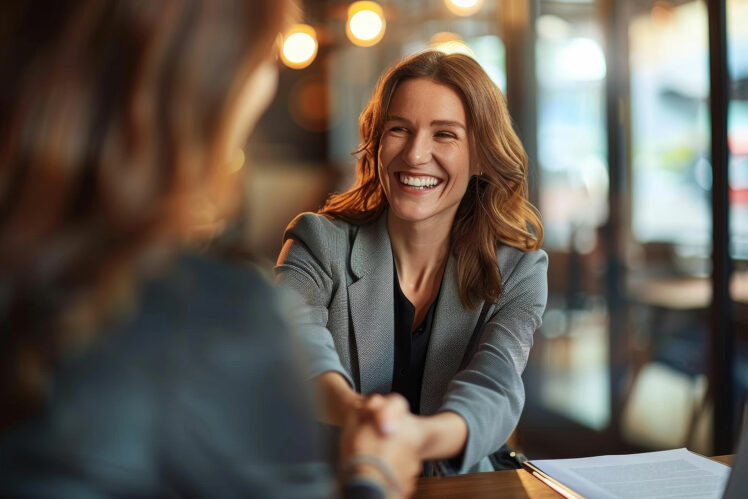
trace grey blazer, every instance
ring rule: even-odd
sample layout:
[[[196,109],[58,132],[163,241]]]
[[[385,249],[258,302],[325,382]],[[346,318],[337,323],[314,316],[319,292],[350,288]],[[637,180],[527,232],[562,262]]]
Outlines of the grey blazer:
[[[492,470],[487,456],[503,444],[516,426],[524,403],[524,389],[521,377],[532,345],[534,332],[540,325],[547,298],[547,255],[544,251],[524,252],[502,245],[497,253],[503,288],[499,299],[488,307],[478,349],[465,369],[457,372],[482,307],[467,311],[460,302],[457,285],[455,257],[450,255],[446,266],[427,352],[420,404],[421,413],[427,415],[449,410],[460,414],[467,423],[469,433],[458,473]],[[293,220],[286,230],[283,247],[275,270],[278,283],[299,293],[310,309],[299,310],[298,331],[310,354],[311,377],[327,371],[339,371],[360,394],[391,392],[394,358],[393,257],[384,214],[374,224],[359,226],[305,212]]]

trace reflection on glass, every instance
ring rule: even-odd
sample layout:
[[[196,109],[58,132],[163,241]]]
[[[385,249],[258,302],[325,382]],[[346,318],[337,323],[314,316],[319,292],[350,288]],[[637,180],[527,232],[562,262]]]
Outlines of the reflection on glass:
[[[538,83],[538,157],[540,169],[540,209],[544,221],[546,250],[550,253],[549,272],[549,303],[528,370],[529,376],[538,385],[529,389],[537,399],[528,402],[562,415],[595,430],[605,429],[610,419],[610,392],[609,387],[607,309],[599,272],[603,259],[598,233],[608,217],[608,174],[607,170],[604,103],[606,66],[594,10],[591,4],[584,14],[568,16],[545,11],[537,20],[536,68]]]
[[[728,174],[730,205],[730,225],[731,255],[734,260],[733,274],[730,291],[735,304],[734,313],[736,338],[734,351],[735,377],[734,382],[738,411],[742,410],[742,406],[748,399],[748,0],[729,0],[726,5],[727,15],[728,69],[732,81],[728,112],[728,143],[730,150]]]
[[[708,317],[711,284],[709,278],[712,234],[709,93],[709,48],[706,4],[700,0],[677,3],[657,1],[633,14],[629,25],[632,186],[631,243],[627,256],[629,270],[627,286],[633,356],[631,388],[624,406],[622,433],[627,442],[646,449],[685,447],[710,455],[711,411],[706,389],[709,332]]]
[[[727,2],[728,44],[728,69],[732,82],[728,113],[728,142],[731,153],[728,172],[730,199],[731,256],[735,259],[745,262],[748,258],[748,0],[731,0]]]
[[[671,7],[666,13],[659,1],[656,9],[634,17],[630,24],[630,72],[632,147],[632,188],[633,192],[632,225],[634,239],[639,242],[664,242],[672,244],[680,255],[705,258],[709,256],[711,241],[711,209],[710,205],[711,167],[709,160],[709,115],[708,30],[705,4],[700,1]]]
[[[607,218],[608,173],[605,154],[604,93],[605,62],[598,34],[592,25],[572,25],[557,16],[543,15],[538,19],[537,72],[539,89],[538,102],[538,150],[543,190],[540,201],[546,232],[546,246],[557,250],[577,245],[582,253],[589,253],[596,243],[596,230]]]
[[[485,35],[470,38],[466,41],[473,50],[476,59],[487,73],[491,79],[506,96],[506,52],[504,43],[498,35]]]

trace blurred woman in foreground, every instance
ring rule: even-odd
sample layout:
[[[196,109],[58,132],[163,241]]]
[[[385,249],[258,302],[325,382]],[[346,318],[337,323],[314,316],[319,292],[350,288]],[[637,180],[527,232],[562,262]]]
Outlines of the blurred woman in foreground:
[[[1,116],[0,121],[0,392],[0,495],[65,497],[195,495],[219,497],[327,497],[334,491],[331,473],[316,439],[309,401],[298,381],[277,297],[256,271],[214,262],[183,249],[218,234],[240,196],[241,146],[275,91],[276,69],[268,55],[284,22],[286,3],[274,0],[148,1],[93,1],[7,2],[0,7]],[[364,497],[410,493],[418,467],[405,432],[380,439],[363,412],[349,418],[342,453],[345,474],[341,482],[345,496]],[[371,411],[392,400],[370,399]]]

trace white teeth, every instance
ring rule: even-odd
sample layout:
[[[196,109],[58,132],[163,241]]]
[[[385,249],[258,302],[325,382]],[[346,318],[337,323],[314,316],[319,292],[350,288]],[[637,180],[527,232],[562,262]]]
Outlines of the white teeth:
[[[439,183],[439,179],[433,177],[415,176],[411,176],[399,174],[400,182],[404,184],[412,187],[423,188],[427,188],[435,186]]]

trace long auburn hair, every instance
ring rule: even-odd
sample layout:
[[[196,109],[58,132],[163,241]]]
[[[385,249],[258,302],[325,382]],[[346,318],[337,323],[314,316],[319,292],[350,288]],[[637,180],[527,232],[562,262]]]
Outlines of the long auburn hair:
[[[400,61],[383,74],[369,102],[359,118],[359,129],[362,140],[354,154],[358,155],[355,184],[347,192],[331,195],[319,213],[358,225],[370,223],[382,215],[388,204],[378,175],[377,156],[391,100],[399,84],[409,79],[424,78],[449,87],[460,95],[467,115],[469,133],[483,175],[471,177],[457,212],[451,232],[451,250],[456,258],[458,286],[461,301],[466,308],[472,309],[482,301],[494,301],[500,295],[502,279],[495,259],[498,245],[506,245],[525,251],[536,250],[542,246],[543,230],[538,212],[528,199],[528,167],[526,153],[514,130],[503,95],[476,61],[470,57],[459,54],[447,55],[437,51],[425,51]]]
[[[58,1],[3,2],[0,8],[0,163],[0,378],[0,429],[34,410],[42,394],[46,375],[64,353],[96,336],[99,322],[126,298],[138,275],[155,254],[170,254],[187,240],[209,236],[236,202],[240,180],[226,165],[229,118],[235,112],[239,91],[268,55],[285,20],[287,1],[261,0],[131,0],[125,1],[69,0]]]

